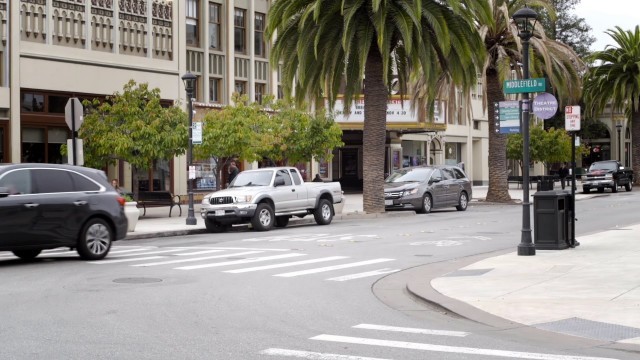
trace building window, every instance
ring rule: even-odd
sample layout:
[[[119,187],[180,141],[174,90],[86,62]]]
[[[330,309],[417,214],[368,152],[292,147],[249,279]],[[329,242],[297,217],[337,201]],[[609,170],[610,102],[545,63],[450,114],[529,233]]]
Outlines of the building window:
[[[473,123],[473,129],[476,130],[480,130],[481,128],[480,121],[476,120],[474,120]]]
[[[199,17],[199,7],[198,0],[186,0],[186,41],[187,45],[195,46],[199,46],[199,29],[198,25]]]
[[[221,15],[220,17],[221,9],[221,5],[214,3],[209,3],[209,15],[210,13],[209,22],[209,39],[210,47],[213,49],[221,50]]]
[[[41,94],[29,93],[21,93],[22,98],[21,101],[22,111],[27,112],[45,112],[45,96]]]
[[[246,94],[246,82],[242,81],[236,81],[235,84],[235,91],[239,94]]]
[[[220,103],[221,101],[222,93],[221,82],[222,80],[218,78],[210,78],[209,83],[209,101],[215,103]]]
[[[246,37],[246,21],[245,17],[246,13],[245,10],[239,9],[236,8],[234,18],[234,48],[236,52],[244,53],[246,50],[246,45],[245,41]]]
[[[260,13],[256,13],[255,16],[255,56],[266,57],[265,48],[264,32],[265,26],[265,14]]]
[[[262,101],[263,97],[265,94],[266,85],[261,83],[256,83],[255,86],[255,100],[260,104],[262,104]]]

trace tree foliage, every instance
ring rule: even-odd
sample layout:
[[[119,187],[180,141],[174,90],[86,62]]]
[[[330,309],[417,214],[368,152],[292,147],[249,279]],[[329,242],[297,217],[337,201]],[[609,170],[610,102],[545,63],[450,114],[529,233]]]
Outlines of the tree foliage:
[[[530,161],[535,162],[543,163],[547,169],[554,163],[571,161],[572,149],[572,140],[569,134],[563,129],[550,128],[546,130],[540,125],[530,126],[529,143],[529,147]],[[507,158],[518,161],[522,169],[523,147],[523,137],[521,133],[508,135],[507,142]],[[578,158],[588,150],[582,145],[576,148],[576,158]]]
[[[592,28],[586,22],[584,18],[580,18],[571,12],[580,4],[581,0],[550,0],[555,9],[555,16],[549,16],[549,13],[543,9],[540,9],[540,20],[548,37],[568,45],[583,59],[590,55],[589,45],[595,42],[596,38],[591,35]]]
[[[330,159],[332,149],[343,145],[341,140],[342,132],[338,125],[324,116],[324,113],[311,114],[294,107],[291,101],[281,101],[273,102],[271,97],[265,97],[263,104],[253,103],[248,104],[247,97],[234,94],[234,104],[225,106],[219,110],[212,110],[206,113],[203,119],[203,143],[194,146],[194,156],[199,159],[213,158],[216,163],[216,184],[220,184],[220,172],[229,160],[236,158],[251,162],[265,158],[285,164],[311,161],[313,157]]]
[[[117,160],[125,161],[131,164],[134,169],[150,169],[156,160],[169,160],[185,152],[188,141],[188,121],[185,112],[178,106],[162,106],[159,88],[150,89],[147,83],[137,84],[133,79],[123,86],[123,92],[116,92],[103,102],[96,99],[84,102],[85,110],[84,120],[79,130],[79,137],[83,139],[85,164],[91,167],[100,168]]]

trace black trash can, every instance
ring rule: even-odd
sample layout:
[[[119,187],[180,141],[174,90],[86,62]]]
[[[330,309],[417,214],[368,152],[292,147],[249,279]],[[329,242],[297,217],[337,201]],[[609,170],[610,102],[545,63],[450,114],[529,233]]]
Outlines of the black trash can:
[[[559,250],[568,248],[570,209],[571,193],[564,190],[552,190],[548,191],[538,191],[533,195],[534,209],[534,242],[536,249],[543,250]]]

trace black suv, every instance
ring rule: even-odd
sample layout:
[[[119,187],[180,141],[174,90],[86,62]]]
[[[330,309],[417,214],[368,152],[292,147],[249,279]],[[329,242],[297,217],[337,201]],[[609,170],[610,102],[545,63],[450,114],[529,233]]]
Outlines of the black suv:
[[[112,242],[124,238],[127,230],[127,220],[124,213],[124,205],[125,201],[109,183],[103,171],[89,168],[68,165],[40,164],[0,164],[0,251],[11,251],[17,256],[24,259],[34,259],[42,250],[60,247],[69,247],[76,250],[83,259],[96,260],[104,258],[109,252]]]

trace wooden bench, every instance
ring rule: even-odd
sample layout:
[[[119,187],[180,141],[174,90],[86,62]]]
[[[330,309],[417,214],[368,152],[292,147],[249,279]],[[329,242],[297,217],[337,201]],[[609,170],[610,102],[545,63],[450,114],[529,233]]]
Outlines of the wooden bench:
[[[170,210],[169,215],[171,218],[171,211],[174,206],[178,206],[181,217],[180,195],[174,195],[167,191],[140,191],[137,200],[138,204],[142,205],[143,209],[143,217],[146,213],[146,207],[170,206]]]

